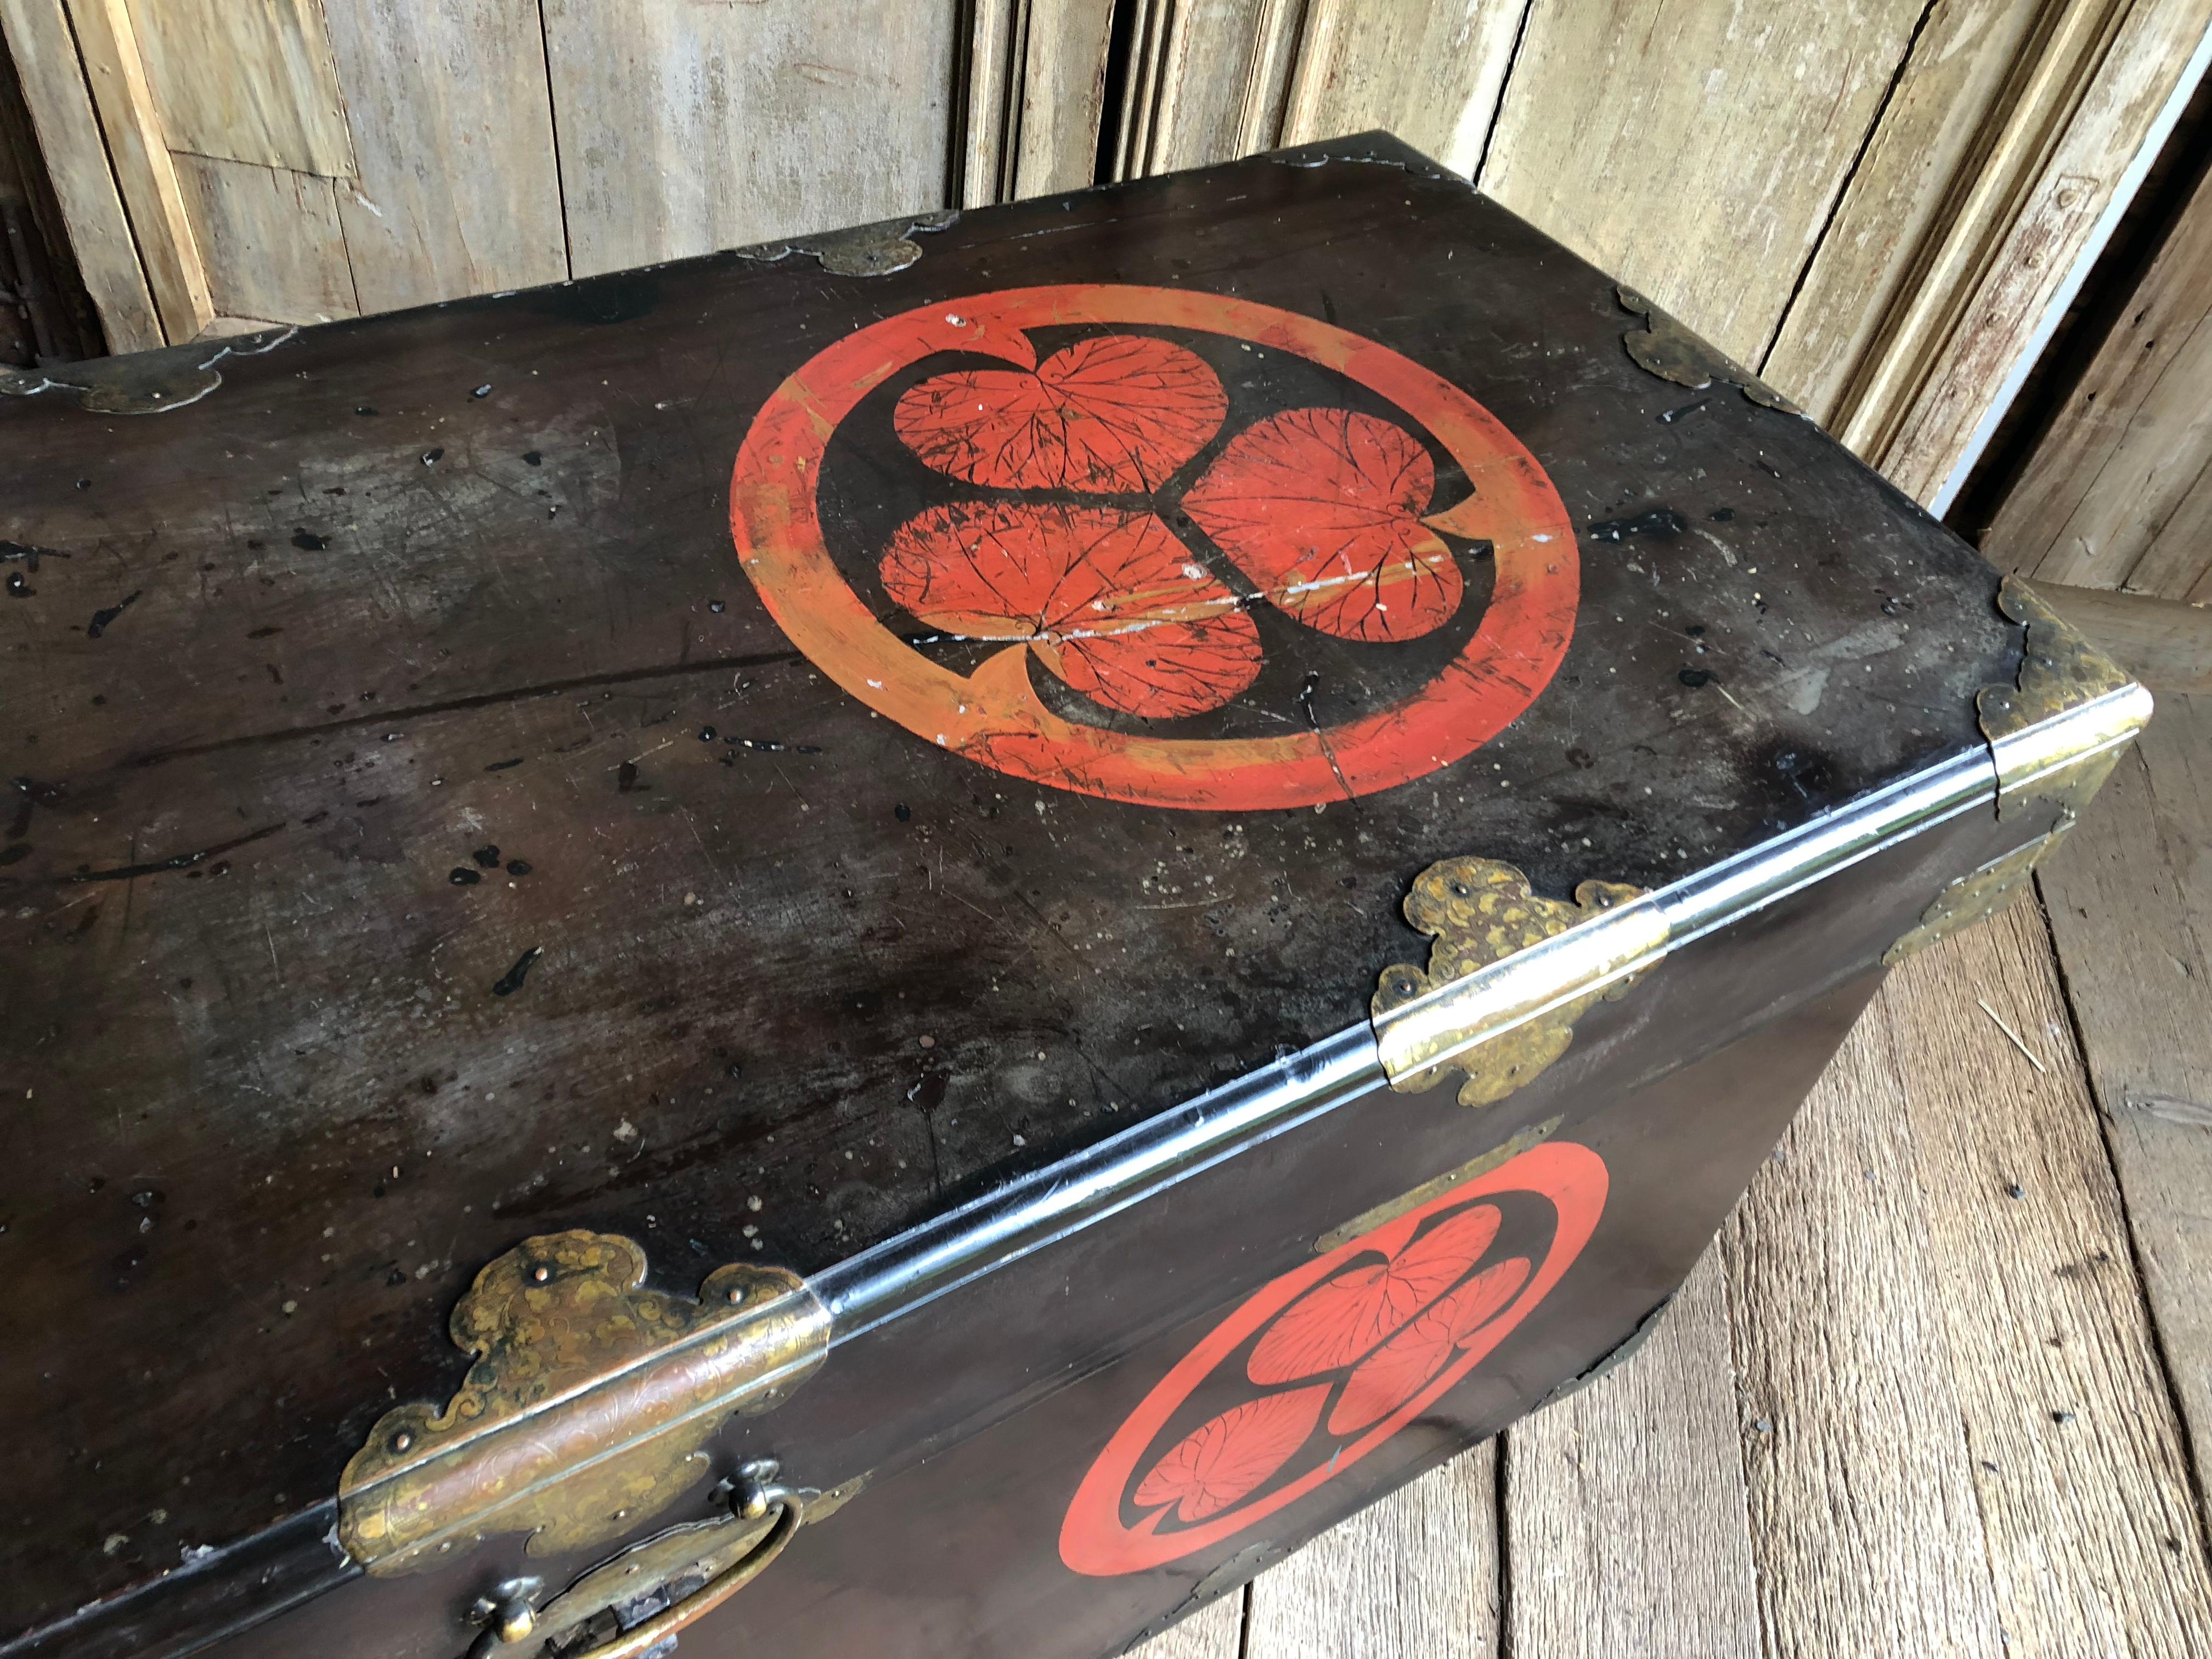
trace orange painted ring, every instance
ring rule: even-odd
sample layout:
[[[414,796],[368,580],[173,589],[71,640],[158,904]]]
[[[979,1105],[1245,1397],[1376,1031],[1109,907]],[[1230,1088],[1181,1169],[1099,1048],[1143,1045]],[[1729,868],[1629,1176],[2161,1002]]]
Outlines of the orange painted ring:
[[[1059,1547],[1064,1565],[1085,1576],[1108,1577],[1146,1571],[1194,1555],[1239,1534],[1348,1470],[1422,1413],[1484,1360],[1547,1296],[1580,1255],[1602,1215],[1610,1182],[1605,1164],[1596,1152],[1572,1142],[1541,1145],[1272,1281],[1251,1296],[1174,1365],[1112,1436],[1085,1473],[1063,1519]],[[1396,1254],[1427,1218],[1485,1196],[1522,1192],[1536,1194],[1551,1202],[1558,1222],[1549,1247],[1533,1276],[1443,1370],[1376,1425],[1346,1441],[1329,1461],[1255,1499],[1238,1503],[1205,1522],[1171,1533],[1158,1530],[1169,1510],[1160,1507],[1132,1527],[1121,1520],[1122,1495],[1134,1483],[1139,1464],[1179,1407],[1256,1333],[1304,1295],[1365,1253]]]
[[[1462,390],[1396,352],[1319,320],[1259,304],[1189,290],[1086,284],[1000,290],[916,308],[855,331],[819,353],[781,385],[755,419],[733,465],[730,520],[740,564],[776,623],[809,659],[852,696],[924,738],[1012,775],[1108,799],[1179,808],[1240,811],[1304,806],[1395,787],[1465,757],[1524,712],[1554,675],[1571,641],[1580,588],[1577,547],[1565,509],[1541,465],[1496,417]],[[1426,686],[1383,709],[1334,728],[1275,738],[1182,739],[1076,726],[1043,707],[1027,679],[1027,645],[1011,645],[967,677],[929,661],[876,619],[837,568],[826,546],[817,499],[821,464],[836,426],[873,390],[904,368],[939,351],[981,352],[1034,370],[1037,355],[1024,331],[1057,325],[1165,325],[1229,336],[1289,352],[1340,373],[1416,418],[1464,470],[1474,491],[1468,502],[1429,523],[1493,544],[1496,580],[1481,624],[1462,649]]]

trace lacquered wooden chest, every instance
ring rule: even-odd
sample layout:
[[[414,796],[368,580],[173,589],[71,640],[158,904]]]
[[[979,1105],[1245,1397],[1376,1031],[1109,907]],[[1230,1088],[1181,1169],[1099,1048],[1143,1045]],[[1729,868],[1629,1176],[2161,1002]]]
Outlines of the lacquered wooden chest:
[[[6,711],[0,1394],[13,1434],[0,1492],[0,1652],[59,1656],[690,1654],[1094,1659],[1163,1626],[1337,1519],[1623,1356],[1667,1302],[1892,960],[2005,902],[2148,714],[2142,690],[1762,386],[1650,304],[1379,136],[1095,192],[915,221],[408,313],[17,378],[4,386],[0,702]]]

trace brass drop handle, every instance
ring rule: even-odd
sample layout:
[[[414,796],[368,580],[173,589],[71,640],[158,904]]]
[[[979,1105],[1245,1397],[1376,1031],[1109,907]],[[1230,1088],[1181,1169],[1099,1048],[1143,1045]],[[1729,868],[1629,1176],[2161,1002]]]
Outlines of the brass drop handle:
[[[745,1464],[732,1490],[731,1508],[735,1519],[757,1522],[774,1514],[772,1527],[751,1548],[697,1589],[606,1643],[567,1656],[564,1659],[635,1659],[721,1605],[759,1576],[781,1554],[804,1521],[805,1494],[776,1481],[777,1466],[772,1460]],[[547,1625],[559,1623],[560,1597],[540,1613],[526,1600],[517,1600],[495,1609],[488,1627],[469,1650],[468,1659],[516,1659],[548,1638]]]

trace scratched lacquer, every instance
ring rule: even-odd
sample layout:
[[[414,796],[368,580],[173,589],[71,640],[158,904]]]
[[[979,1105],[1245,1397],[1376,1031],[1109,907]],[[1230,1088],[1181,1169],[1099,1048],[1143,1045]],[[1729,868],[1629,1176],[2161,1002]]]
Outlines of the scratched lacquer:
[[[1535,458],[1473,397],[1400,354],[1315,319],[1198,291],[1080,284],[1003,290],[911,310],[844,337],[791,375],[753,422],[732,474],[732,521],[740,562],[792,640],[842,689],[922,738],[1016,776],[1115,799],[1230,811],[1310,805],[1392,788],[1462,758],[1522,714],[1547,685],[1571,641],[1578,587],[1577,548],[1564,506]],[[846,423],[874,392],[919,366],[930,371],[897,393],[889,426],[915,462],[961,488],[890,529],[872,573],[898,617],[872,610],[830,546],[820,494]],[[1295,672],[1309,631],[1386,655],[1447,630],[1474,605],[1462,564],[1491,567],[1488,599],[1455,650],[1379,671],[1402,682],[1380,705],[1327,728],[1297,707],[1280,735],[1225,735],[1187,728],[1252,692],[1270,663],[1263,608],[1287,620],[1272,649]],[[1378,398],[1394,414],[1323,404],[1272,409],[1263,358],[1235,398],[1194,340],[1304,360]],[[967,672],[928,653],[945,641],[997,647]],[[1048,702],[1031,665],[1075,696]],[[1449,490],[1438,477],[1438,452],[1455,474]]]

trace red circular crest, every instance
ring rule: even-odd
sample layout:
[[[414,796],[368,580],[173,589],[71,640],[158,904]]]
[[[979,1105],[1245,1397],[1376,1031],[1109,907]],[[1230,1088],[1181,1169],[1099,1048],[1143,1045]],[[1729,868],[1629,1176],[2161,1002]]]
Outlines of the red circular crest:
[[[1108,1577],[1156,1568],[1225,1540],[1341,1474],[1401,1430],[1480,1364],[1549,1293],[1588,1243],[1604,1206],[1609,1178],[1597,1153],[1572,1143],[1545,1143],[1272,1281],[1249,1298],[1172,1368],[1108,1442],[1082,1480],[1064,1519],[1059,1546],[1064,1564],[1081,1574]]]
[[[1467,756],[1524,711],[1553,677],[1571,639],[1579,586],[1576,544],[1564,506],[1540,465],[1501,422],[1462,391],[1395,352],[1316,319],[1207,293],[1130,286],[1072,285],[994,291],[919,308],[860,329],[817,354],[772,394],[741,446],[733,471],[731,524],[742,566],[772,615],[805,655],[847,692],[918,736],[1013,775],[1112,799],[1238,811],[1308,805],[1396,787]],[[1419,685],[1340,723],[1263,735],[1175,735],[1175,724],[1225,710],[1255,682],[1266,652],[1252,611],[1264,605],[1317,637],[1384,653],[1444,631],[1463,609],[1464,577],[1447,536],[1486,545],[1495,563],[1488,603],[1462,646]],[[968,673],[939,664],[892,630],[841,568],[826,540],[820,488],[833,437],[876,390],[941,353],[969,363],[912,381],[897,398],[887,425],[902,457],[967,492],[916,513],[890,535],[874,575],[889,602],[944,638],[1006,644]],[[1121,327],[1239,342],[1326,370],[1417,426],[1430,441],[1370,410],[1317,404],[1258,415],[1199,352],[1162,332],[1099,332]],[[1047,705],[1030,679],[1032,662],[1103,716],[1091,724]],[[1430,512],[1438,478],[1430,444],[1468,481],[1464,500]],[[1071,340],[1042,356],[1034,333]]]

